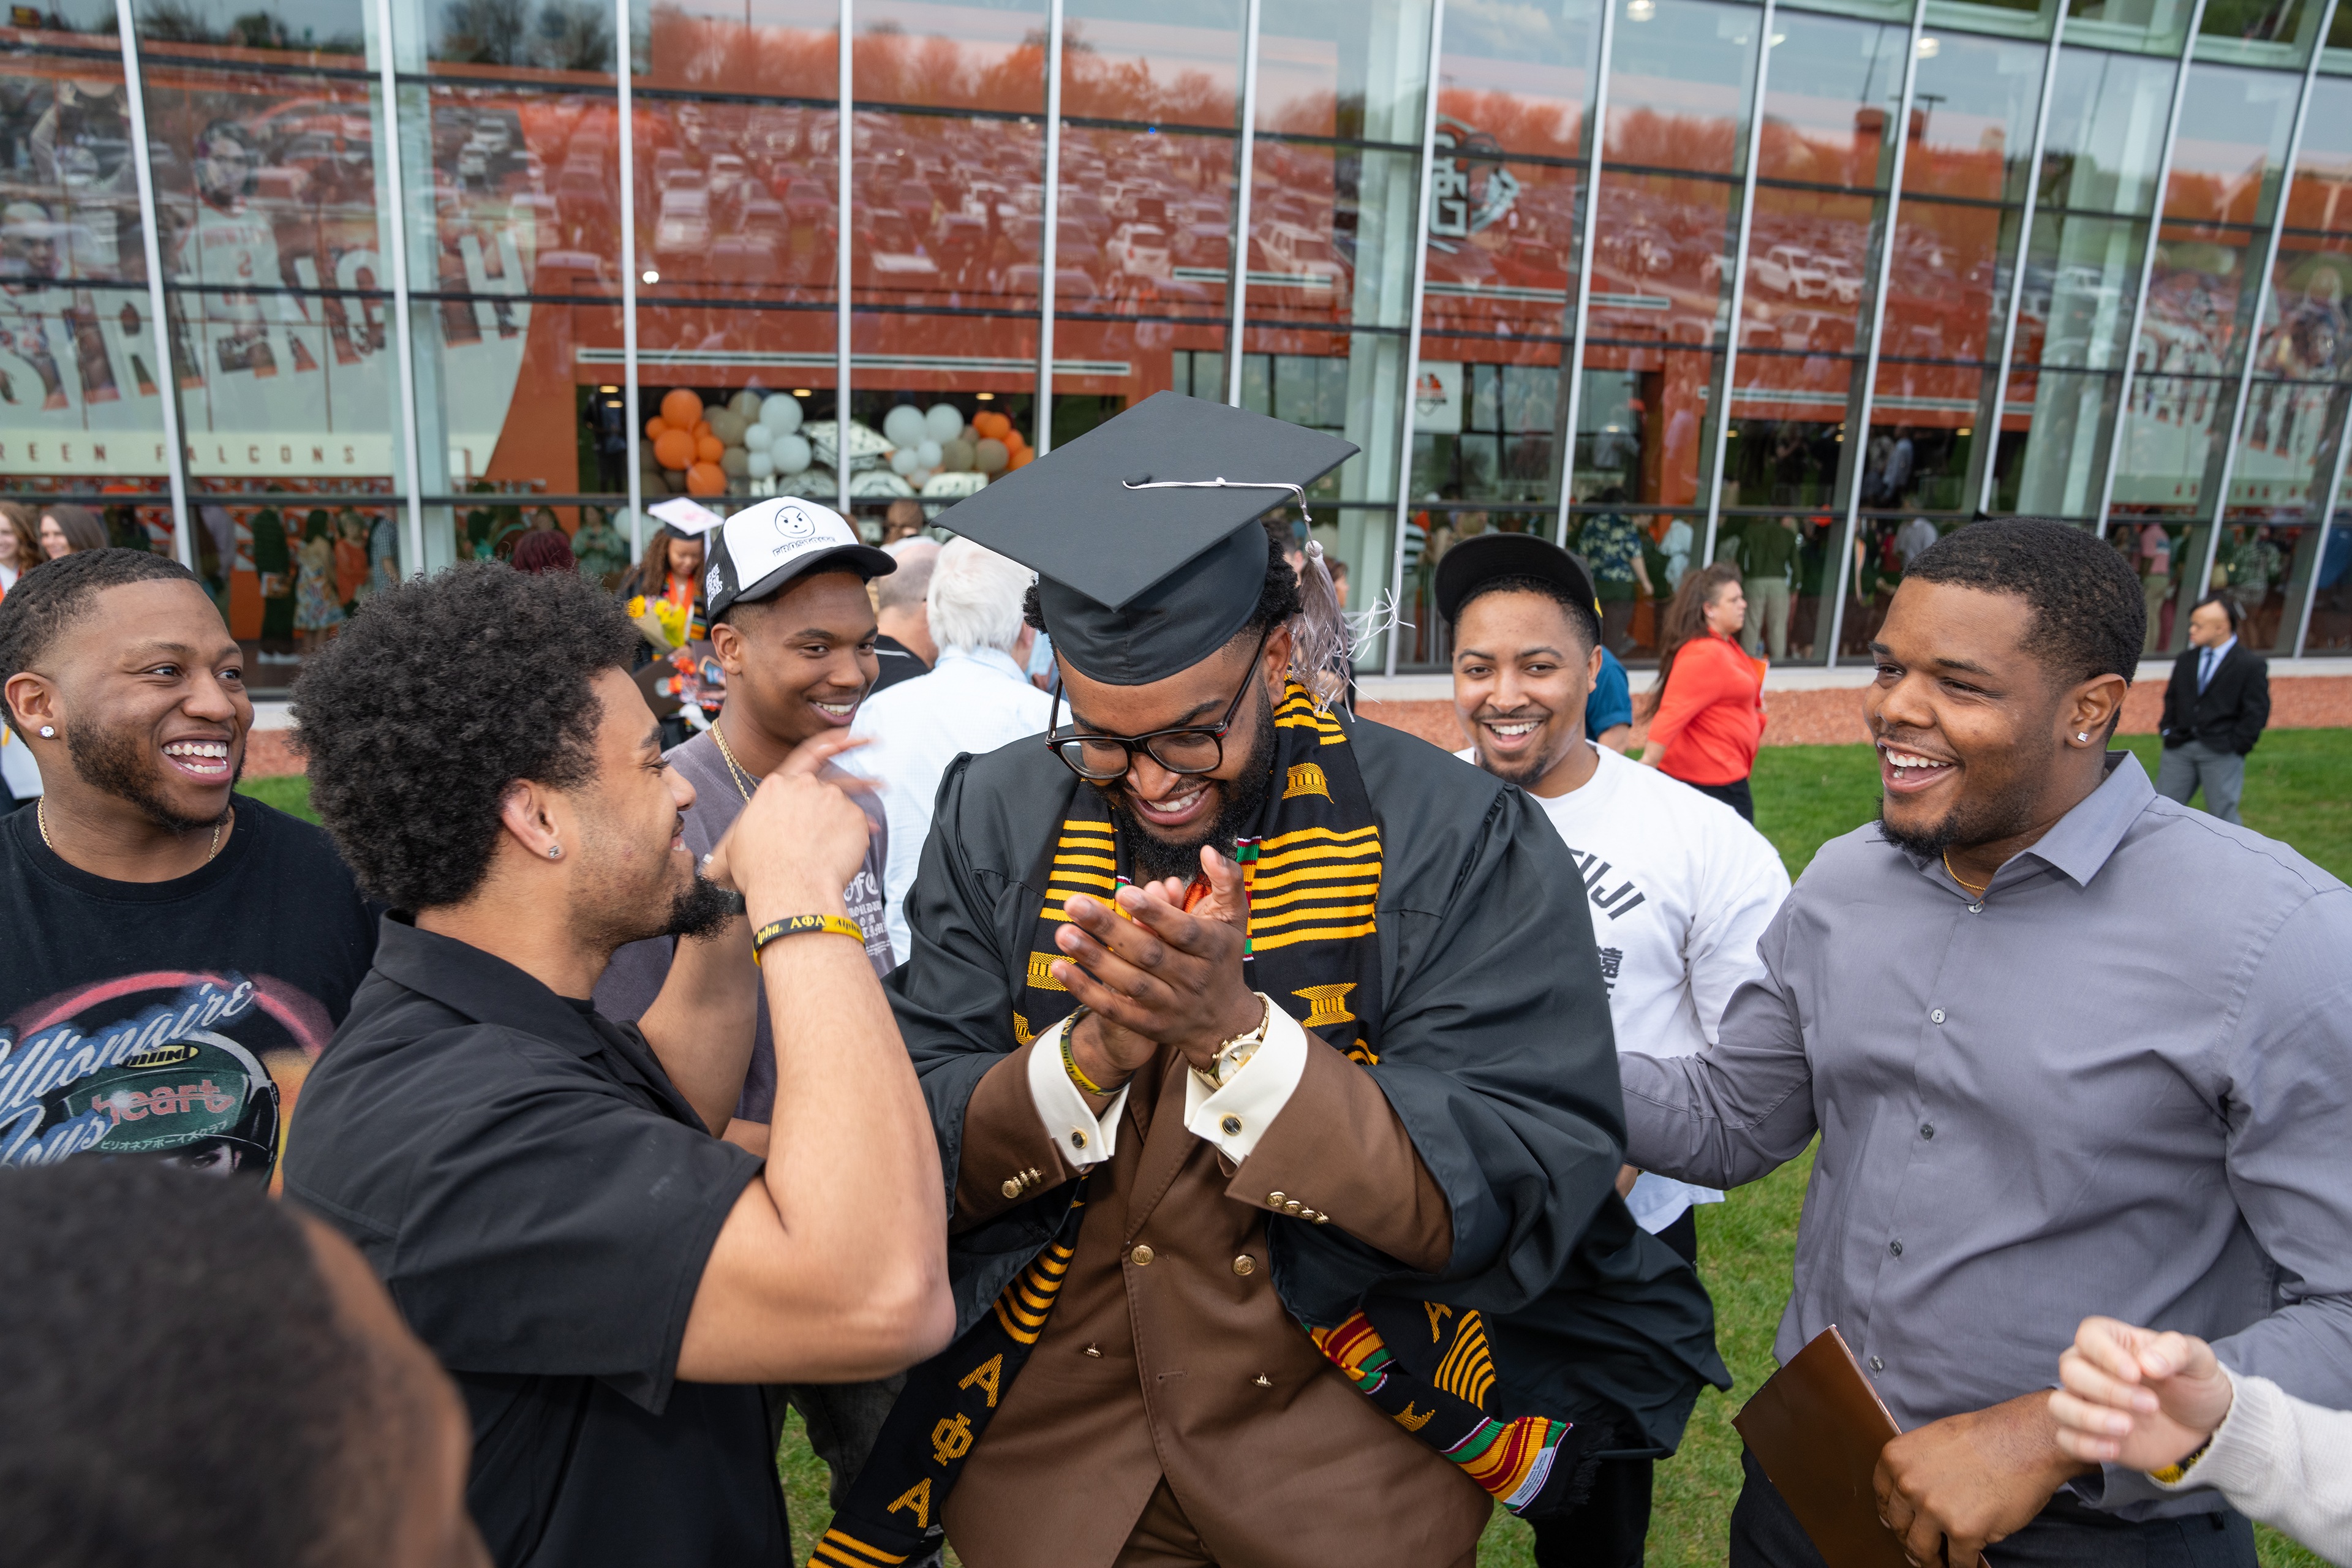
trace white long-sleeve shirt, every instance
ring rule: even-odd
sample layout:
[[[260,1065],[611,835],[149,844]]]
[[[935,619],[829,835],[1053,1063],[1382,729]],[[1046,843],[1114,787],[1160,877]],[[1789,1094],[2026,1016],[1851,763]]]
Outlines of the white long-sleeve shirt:
[[[2235,1389],[2231,1409],[2202,1457],[2178,1483],[2161,1484],[2166,1490],[2215,1489],[2241,1511],[2287,1534],[2336,1565],[2352,1564],[2352,1412],[2327,1409],[2290,1396],[2268,1379],[2223,1370]]]
[[[886,916],[892,949],[901,963],[912,953],[903,901],[917,874],[940,784],[956,755],[986,753],[1023,738],[1043,734],[1053,700],[1031,684],[1009,655],[996,649],[946,647],[931,672],[877,692],[863,703],[851,728],[853,735],[874,742],[841,755],[837,763],[846,770],[876,781],[888,827],[888,855],[885,871]]]

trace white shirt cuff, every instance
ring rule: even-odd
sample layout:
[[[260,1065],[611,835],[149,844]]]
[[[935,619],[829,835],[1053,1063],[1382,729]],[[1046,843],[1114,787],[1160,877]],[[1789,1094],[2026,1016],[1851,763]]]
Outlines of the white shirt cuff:
[[[1197,1073],[1187,1071],[1184,1126],[1195,1135],[1210,1142],[1236,1163],[1245,1160],[1295,1092],[1302,1078],[1307,1053],[1307,1038],[1301,1026],[1279,1006],[1272,1006],[1265,1040],[1227,1082],[1213,1090]]]
[[[1035,1041],[1027,1068],[1027,1084],[1043,1127],[1056,1146],[1063,1162],[1074,1169],[1083,1169],[1111,1159],[1115,1153],[1118,1124],[1128,1097],[1128,1086],[1123,1084],[1098,1119],[1090,1110],[1086,1097],[1068,1076],[1062,1060],[1063,1037],[1071,1022],[1066,1016]]]

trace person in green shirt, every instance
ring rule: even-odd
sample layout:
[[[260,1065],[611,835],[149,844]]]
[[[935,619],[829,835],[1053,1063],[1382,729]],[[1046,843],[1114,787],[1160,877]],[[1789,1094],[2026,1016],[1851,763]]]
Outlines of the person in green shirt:
[[[1793,574],[1799,542],[1797,519],[1790,515],[1775,520],[1759,517],[1748,521],[1739,532],[1739,556],[1748,613],[1742,632],[1742,646],[1752,658],[1769,646],[1770,658],[1776,661],[1786,658]]]

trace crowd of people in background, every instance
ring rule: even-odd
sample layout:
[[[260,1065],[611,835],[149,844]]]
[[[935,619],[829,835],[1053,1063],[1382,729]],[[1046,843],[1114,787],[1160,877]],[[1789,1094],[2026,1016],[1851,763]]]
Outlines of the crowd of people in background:
[[[1836,1323],[1904,1432],[1879,1458],[1875,1503],[1913,1562],[2252,1566],[2251,1513],[2352,1562],[2352,1499],[2330,1471],[2352,1403],[2352,1201],[2340,1176],[2352,891],[2236,818],[2244,763],[2268,717],[2267,679],[2231,595],[2204,596],[2166,694],[2159,778],[2112,743],[2145,639],[2144,548],[2025,519],[1894,535],[1898,587],[1868,626],[1880,818],[1826,845],[1796,886],[1753,821],[1766,660],[1786,656],[1800,520],[1753,518],[1660,580],[1633,522],[1588,522],[1574,552],[1519,531],[1460,533],[1428,563],[1465,748],[1454,759],[1354,714],[1344,671],[1300,661],[1343,626],[1347,584],[1308,530],[1205,475],[1163,502],[1054,454],[943,521],[894,505],[877,542],[814,502],[674,511],[634,568],[537,515],[433,579],[382,579],[369,533],[316,513],[293,553],[296,631],[316,637],[295,695],[320,828],[236,791],[253,719],[240,647],[198,579],[71,507],[0,510],[0,763],[32,765],[35,804],[0,819],[0,876],[18,921],[0,964],[0,1167],[1,1383],[26,1392],[0,1462],[26,1563],[782,1563],[791,1545],[773,1455],[787,1405],[830,1469],[836,1516],[816,1562],[973,1563],[1466,1565],[1494,1504],[1528,1518],[1543,1568],[1637,1568],[1654,1479],[1717,1357],[1696,1212],[1819,1143],[1778,1357]],[[1152,400],[1127,438],[1168,451],[1160,420],[1203,420],[1307,487],[1347,443],[1213,405]],[[1738,1568],[1820,1568],[1777,1480],[1749,1454],[1730,1540]],[[1613,641],[1659,593],[1656,679],[1637,701]],[[1036,527],[1098,508],[1093,545]]]

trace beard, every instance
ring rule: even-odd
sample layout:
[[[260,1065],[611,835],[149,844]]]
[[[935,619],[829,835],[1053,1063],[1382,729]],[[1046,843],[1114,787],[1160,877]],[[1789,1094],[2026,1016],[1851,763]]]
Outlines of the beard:
[[[1222,804],[1207,827],[1181,840],[1160,837],[1137,822],[1135,832],[1126,836],[1138,882],[1176,878],[1189,883],[1200,874],[1200,851],[1212,844],[1229,854],[1240,834],[1255,823],[1269,795],[1277,736],[1273,704],[1262,700],[1246,764],[1237,778],[1214,784]],[[1108,792],[1115,807],[1124,792]]]
[[[1903,829],[1886,818],[1882,794],[1877,822],[1884,838],[1897,848],[1921,860],[1938,859],[1953,847],[1968,848],[2015,837],[2032,826],[2032,791],[2029,777],[2021,777],[2019,782],[1981,800],[1958,802],[1938,820],[1916,830]]]
[[[79,778],[90,787],[127,802],[157,826],[180,834],[215,826],[228,815],[229,805],[212,816],[193,819],[174,810],[166,796],[162,765],[150,752],[146,735],[130,726],[74,725],[67,729],[68,755]],[[232,787],[241,775],[243,760],[240,755],[231,777]]]
[[[745,909],[740,894],[727,889],[698,873],[689,886],[674,895],[662,934],[682,938],[703,939],[715,935]]]

